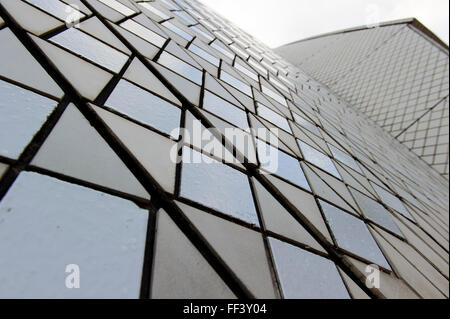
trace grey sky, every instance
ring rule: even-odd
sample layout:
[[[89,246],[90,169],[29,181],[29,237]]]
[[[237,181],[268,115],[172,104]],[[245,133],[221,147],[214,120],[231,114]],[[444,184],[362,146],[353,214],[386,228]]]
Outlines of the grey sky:
[[[297,40],[324,33],[367,24],[411,17],[415,17],[444,41],[448,44],[449,40],[449,0],[333,0],[199,0],[241,28],[271,47],[276,47]]]

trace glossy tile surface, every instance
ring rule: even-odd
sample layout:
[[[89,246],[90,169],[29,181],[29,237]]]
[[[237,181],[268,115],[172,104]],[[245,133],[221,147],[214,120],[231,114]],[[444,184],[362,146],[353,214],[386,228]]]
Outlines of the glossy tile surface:
[[[139,208],[132,202],[90,189],[31,172],[22,172],[0,204],[1,225],[0,248],[1,282],[0,297],[40,298],[138,298],[139,292],[148,212]],[[75,264],[78,266],[80,277],[80,289],[68,289],[65,284],[68,273],[73,273],[74,269],[67,266]],[[14,230],[18,227],[22,230],[18,233]],[[12,245],[21,249],[10,249]]]
[[[248,179],[246,175],[230,167],[216,161],[190,148],[183,147],[183,160],[180,196],[197,202],[201,204],[252,224],[259,225],[252,196]],[[196,161],[203,161],[200,163],[189,163]],[[216,182],[220,180],[220,183]]]
[[[11,158],[17,159],[27,145],[39,129],[56,106],[57,102],[49,99],[37,94],[4,81],[0,80],[0,113],[0,155]]]
[[[103,43],[80,31],[74,28],[71,28],[51,38],[51,41],[60,45],[73,52],[85,57],[94,62],[115,72],[119,72],[120,70],[128,59],[128,56]]]
[[[121,113],[130,117],[138,121],[151,126],[165,133],[170,134],[174,129],[178,128],[181,111],[180,109],[147,91],[140,88],[125,80],[121,80],[117,85],[114,90],[105,103],[105,105],[114,109]]]

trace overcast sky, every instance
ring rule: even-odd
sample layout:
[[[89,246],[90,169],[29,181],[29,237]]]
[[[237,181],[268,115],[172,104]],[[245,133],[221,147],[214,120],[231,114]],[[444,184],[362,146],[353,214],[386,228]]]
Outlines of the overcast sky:
[[[449,0],[304,0],[199,0],[241,28],[271,47],[275,47],[304,38],[345,28],[410,17],[415,17],[444,41],[447,45],[449,41]]]

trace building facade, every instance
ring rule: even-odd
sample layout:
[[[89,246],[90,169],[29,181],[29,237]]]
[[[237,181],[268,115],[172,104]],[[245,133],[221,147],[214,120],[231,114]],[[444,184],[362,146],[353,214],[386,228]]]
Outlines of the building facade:
[[[280,54],[328,87],[342,98],[362,112],[397,139],[437,171],[448,179],[449,159],[449,108],[448,104],[449,84],[449,65],[448,46],[415,19],[404,20],[382,23],[375,27],[361,27],[331,33],[303,40],[282,46],[276,50]]]
[[[362,112],[276,53],[196,0],[131,1],[125,0],[0,0],[0,177],[0,298],[416,298],[449,298],[448,181]],[[232,130],[245,144],[226,134]]]

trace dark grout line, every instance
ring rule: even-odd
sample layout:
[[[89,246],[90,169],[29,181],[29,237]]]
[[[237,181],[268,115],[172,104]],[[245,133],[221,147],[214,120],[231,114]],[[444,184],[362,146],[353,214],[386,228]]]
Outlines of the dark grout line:
[[[104,105],[104,104],[118,83],[119,82],[130,65],[135,56],[131,54],[128,59],[119,72],[119,73],[113,75],[111,79],[96,98],[93,102],[95,104],[100,106]]]
[[[179,139],[177,143],[177,159],[178,161],[176,165],[175,176],[175,183],[174,196],[175,198],[179,197],[180,193],[181,185],[182,160],[181,160],[183,145],[184,147],[184,132],[180,132],[185,129],[186,125],[186,110],[182,110],[180,120],[180,126]]]
[[[128,20],[128,19],[132,19],[142,13],[140,12],[136,12],[128,16],[124,16],[124,17],[120,19],[115,22],[114,23],[118,25],[119,25],[124,22]],[[94,13],[97,13],[93,11],[93,15],[97,15]]]
[[[247,176],[251,191],[254,204],[258,219],[261,229],[261,233],[263,240],[264,247],[266,255],[266,258],[268,262],[269,269],[272,279],[275,293],[278,298],[283,299],[284,297],[281,283],[277,273],[274,259],[269,242],[268,241],[265,222],[262,214],[261,209],[256,192],[256,189],[252,179],[248,176]]]
[[[160,57],[163,52],[165,52],[165,48],[167,47],[170,42],[171,41],[172,41],[170,37],[166,39],[166,40],[158,52],[151,60],[156,63],[157,61]]]
[[[41,95],[49,99],[59,102],[62,99],[45,92],[39,91],[39,90],[29,86],[23,83],[21,83],[12,79],[7,78],[1,75],[0,76],[0,80],[14,85],[25,89],[37,94]]]
[[[165,137],[169,139],[173,139],[170,135],[164,132],[162,132],[149,125],[145,123],[140,122],[137,120],[128,116],[128,115],[121,113],[115,109],[112,108],[107,105],[96,105],[96,104],[92,102],[87,102],[96,106],[116,115],[131,122],[157,134]],[[122,80],[129,81],[125,79],[124,79]],[[133,84],[135,83],[131,82],[129,82]]]
[[[34,136],[21,154],[16,162],[11,163],[9,168],[4,174],[0,181],[0,200],[4,197],[10,187],[14,182],[20,173],[22,171],[28,166],[56,124],[71,101],[67,96],[64,96],[61,102],[56,107],[39,130]]]
[[[154,261],[155,248],[156,240],[156,236],[157,228],[156,230],[157,216],[159,208],[153,199],[150,204],[148,219],[144,257],[142,272],[141,284],[140,291],[140,299],[147,299],[151,298],[152,277],[152,273]]]
[[[184,214],[182,210],[178,206],[173,203],[163,202],[162,200],[161,204],[165,211],[175,223],[178,227],[190,240],[200,253],[216,271],[237,297],[241,299],[254,299],[254,296],[230,268],[227,264],[209,243]]]
[[[34,172],[56,178],[63,181],[74,184],[89,188],[112,195],[118,197],[131,201],[141,208],[148,208],[149,206],[150,200],[114,189],[97,184],[87,181],[83,180],[61,173],[44,168],[32,165],[28,165],[24,170]]]
[[[289,201],[275,186],[273,186],[267,178],[261,175],[255,175],[255,177],[277,200],[309,233],[327,252],[329,254],[329,258],[335,262],[357,284],[370,296],[373,298],[385,298],[378,289],[370,289],[365,286],[365,276],[355,267],[345,260],[343,256],[335,249],[333,244],[329,243],[325,236],[292,204]]]
[[[54,29],[52,29],[40,35],[39,37],[43,39],[47,40],[52,37],[69,29],[72,27],[74,27],[74,24],[69,26],[67,26],[64,22],[61,26],[57,27]],[[86,15],[80,19],[77,23],[81,23],[87,20],[92,17],[90,15]]]
[[[231,215],[226,214],[209,207],[205,206],[204,205],[188,199],[182,197],[174,198],[177,201],[185,204],[197,209],[204,211],[204,212],[228,221],[248,229],[256,231],[261,232],[261,228],[258,225],[247,222]]]
[[[394,136],[396,139],[405,132],[411,127],[419,121],[430,112],[435,108],[438,106],[449,97],[448,93],[447,95],[437,101],[436,103],[426,110],[426,112],[422,114],[419,118],[417,118],[412,122],[405,128],[399,133],[395,136]],[[427,165],[431,165],[429,164],[427,163]]]

